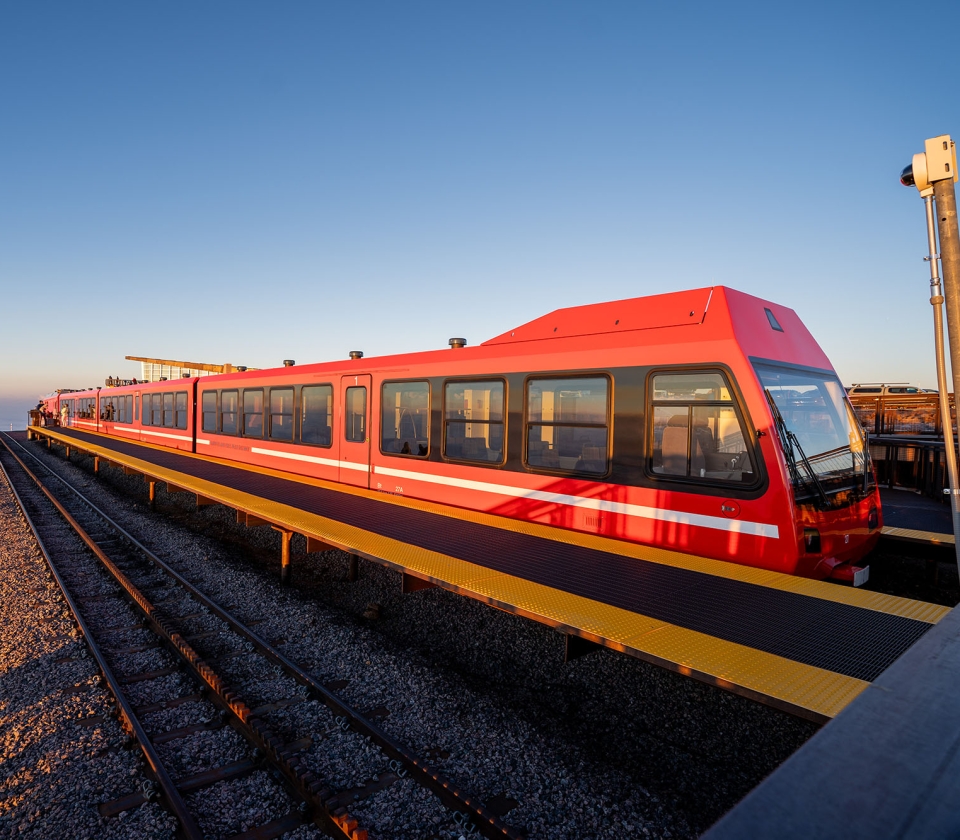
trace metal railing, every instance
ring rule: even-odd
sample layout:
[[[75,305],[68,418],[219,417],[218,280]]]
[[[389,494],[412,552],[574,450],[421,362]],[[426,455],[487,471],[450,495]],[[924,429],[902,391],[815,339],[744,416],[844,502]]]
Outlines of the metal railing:
[[[870,436],[869,443],[870,452],[877,474],[878,485],[889,487],[903,487],[918,491],[945,504],[950,500],[944,491],[948,488],[944,441],[928,436],[896,435]]]
[[[939,407],[939,396],[935,392],[912,395],[851,395],[850,401],[861,424],[870,435],[923,435],[943,438],[943,430]],[[950,406],[954,429],[957,428],[955,399],[950,395]]]

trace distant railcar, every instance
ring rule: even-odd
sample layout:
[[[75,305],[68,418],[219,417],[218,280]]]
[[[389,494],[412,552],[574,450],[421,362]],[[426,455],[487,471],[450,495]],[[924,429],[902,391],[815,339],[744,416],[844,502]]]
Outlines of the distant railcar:
[[[46,406],[58,418],[65,403],[67,424],[91,431],[293,473],[792,574],[862,583],[867,572],[858,565],[878,540],[882,524],[880,501],[863,435],[840,381],[824,353],[793,311],[723,286],[557,310],[472,348],[454,340],[450,349],[280,368],[60,394]]]

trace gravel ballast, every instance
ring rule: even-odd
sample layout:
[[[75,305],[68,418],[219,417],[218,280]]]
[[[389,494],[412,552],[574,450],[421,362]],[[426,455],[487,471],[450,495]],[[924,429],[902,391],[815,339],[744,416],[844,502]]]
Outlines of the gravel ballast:
[[[4,768],[0,789],[0,838],[21,838],[173,838],[177,822],[158,805],[150,803],[110,821],[100,816],[98,804],[135,792],[144,781],[138,749],[124,748],[124,733],[111,712],[111,695],[100,683],[99,675],[28,527],[21,518],[9,485],[0,477],[0,678],[0,764]]]
[[[386,710],[377,723],[392,736],[428,759],[458,786],[487,803],[498,803],[508,824],[526,829],[531,838],[697,837],[817,730],[814,725],[605,649],[563,665],[563,638],[545,627],[436,588],[402,596],[398,573],[361,560],[359,581],[347,581],[348,557],[340,552],[306,555],[299,536],[293,542],[294,586],[279,587],[279,536],[269,530],[237,527],[232,511],[218,506],[194,511],[191,497],[158,492],[156,511],[146,506],[143,480],[111,469],[95,480],[90,457],[72,455],[72,464],[34,443],[28,449],[76,484],[170,564],[244,621],[258,621],[254,629],[326,683],[348,681],[339,693],[361,711]],[[302,759],[335,790],[360,786],[387,770],[377,749],[358,748],[355,734],[339,732],[323,704],[309,703],[272,710],[266,718],[279,734],[298,733],[307,725],[317,733]],[[465,834],[434,796],[405,779],[351,805],[348,809],[375,838],[454,839]],[[264,703],[284,694],[283,679],[258,683]],[[13,566],[1,585],[10,589],[23,575]],[[158,717],[151,726],[176,728],[177,716]],[[22,659],[43,656],[31,638]],[[246,821],[240,814],[235,822],[208,830],[235,830]],[[364,618],[370,604],[378,605],[378,618]],[[17,516],[2,507],[3,527]],[[5,708],[0,719],[3,734],[10,731]],[[23,789],[24,803],[40,792]],[[29,807],[16,808],[15,826]],[[122,753],[136,770],[135,755]],[[91,678],[94,665],[80,662]],[[203,618],[197,630],[211,627]]]

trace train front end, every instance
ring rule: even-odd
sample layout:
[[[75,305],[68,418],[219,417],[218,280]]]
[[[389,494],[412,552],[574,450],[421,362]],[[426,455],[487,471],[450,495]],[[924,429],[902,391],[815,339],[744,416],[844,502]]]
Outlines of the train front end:
[[[819,579],[831,579],[861,585],[869,578],[869,568],[862,560],[875,547],[882,529],[881,504],[866,439],[837,376],[832,371],[754,359],[754,366],[770,411],[773,433],[781,451],[786,482],[792,494],[797,552],[796,574]]]

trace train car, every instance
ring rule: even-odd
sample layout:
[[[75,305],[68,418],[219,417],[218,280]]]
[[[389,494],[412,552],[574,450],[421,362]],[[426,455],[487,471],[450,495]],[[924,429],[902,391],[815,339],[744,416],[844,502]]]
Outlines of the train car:
[[[879,497],[861,429],[829,360],[793,311],[723,286],[558,310],[473,347],[454,338],[449,349],[365,359],[358,352],[341,361],[58,394],[49,403],[50,414],[77,428],[327,480],[799,575],[863,584],[868,570],[858,565],[879,539],[882,521]]]
[[[840,381],[824,353],[793,311],[723,286],[558,310],[473,347],[454,339],[449,349],[367,359],[360,356],[342,361],[206,377],[196,382],[196,413],[186,419],[197,453],[343,483],[814,578],[864,583],[868,570],[858,565],[879,539],[882,522],[880,502],[863,435]]]
[[[102,389],[99,395],[100,407],[99,420],[101,432],[128,440],[133,440],[190,452],[194,452],[196,391],[197,378],[186,378],[116,386]]]
[[[196,402],[196,377],[175,380],[115,385],[81,391],[63,391],[43,399],[44,408],[59,425],[105,434],[124,439],[156,444],[191,452],[195,450],[195,431],[194,414]]]

